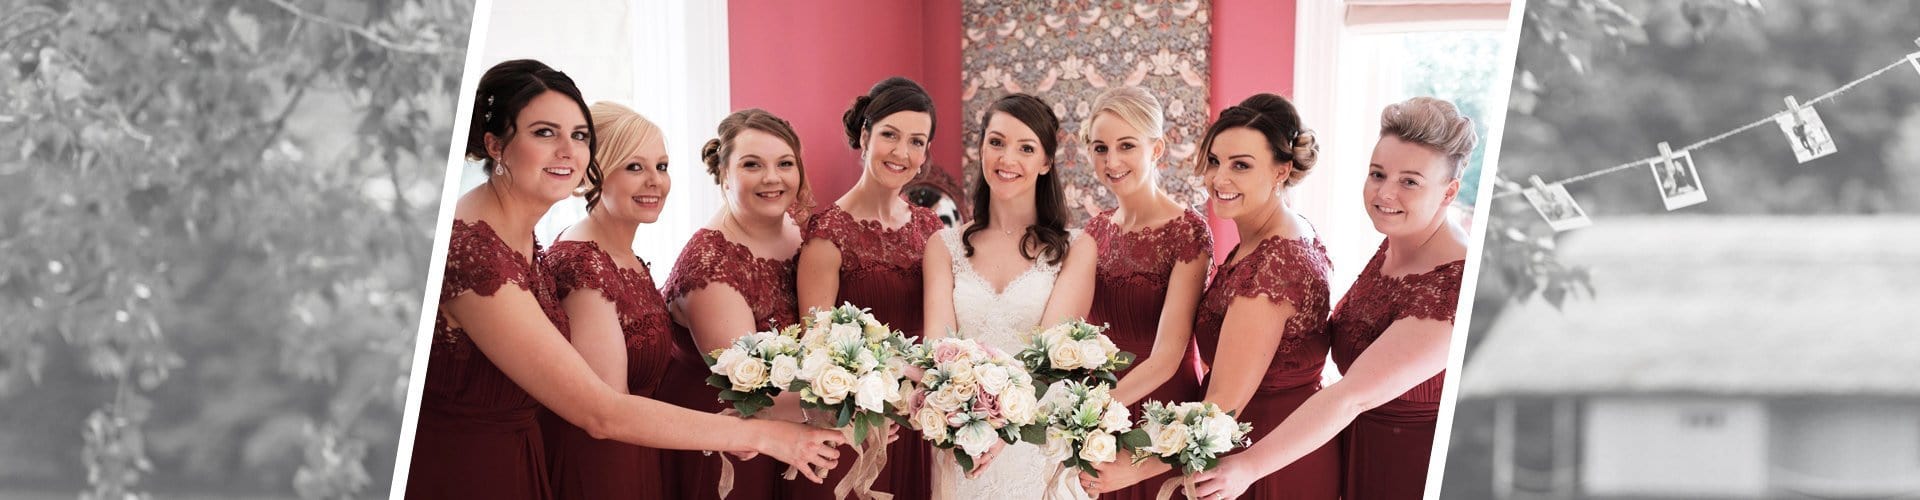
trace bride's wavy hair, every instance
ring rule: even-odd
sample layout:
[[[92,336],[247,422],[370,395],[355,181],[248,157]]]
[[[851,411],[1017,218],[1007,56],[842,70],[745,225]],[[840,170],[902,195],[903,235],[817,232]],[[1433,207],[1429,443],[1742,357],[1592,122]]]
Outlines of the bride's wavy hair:
[[[1046,156],[1048,172],[1038,176],[1036,186],[1036,222],[1027,227],[1020,241],[1020,252],[1024,258],[1036,260],[1044,259],[1051,265],[1059,265],[1068,252],[1068,233],[1066,227],[1069,214],[1065,204],[1065,196],[1058,169],[1054,167],[1061,123],[1048,104],[1036,97],[1020,92],[997,99],[983,117],[980,126],[983,136],[981,146],[985,144],[984,133],[994,113],[1003,113],[1018,120],[1036,133]],[[983,162],[980,173],[972,184],[972,218],[961,236],[966,258],[975,253],[970,240],[972,235],[986,228],[989,221],[990,189],[985,179],[987,166]],[[1036,248],[1040,251],[1037,255],[1030,251]]]

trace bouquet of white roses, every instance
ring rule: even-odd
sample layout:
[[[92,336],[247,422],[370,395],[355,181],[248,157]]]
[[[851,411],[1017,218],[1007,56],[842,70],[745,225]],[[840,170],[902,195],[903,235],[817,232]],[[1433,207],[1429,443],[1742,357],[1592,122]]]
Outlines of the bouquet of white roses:
[[[799,394],[803,407],[823,411],[832,416],[834,427],[853,426],[853,442],[864,442],[869,432],[881,429],[891,409],[896,408],[909,386],[903,371],[916,347],[912,339],[880,322],[869,313],[849,303],[830,310],[816,310],[800,324],[802,354],[797,363],[780,359],[771,368],[771,383]]]
[[[1064,379],[1090,384],[1101,381],[1109,385],[1117,385],[1116,371],[1124,370],[1136,359],[1134,354],[1122,351],[1103,333],[1105,327],[1092,325],[1080,320],[1071,320],[1040,331],[1028,339],[1027,346],[1016,355],[1042,387]]]
[[[975,340],[948,337],[938,340],[926,348],[924,357],[918,358],[919,366],[926,369],[921,382],[899,412],[910,427],[920,431],[924,438],[938,447],[950,449],[963,469],[972,470],[976,459],[991,449],[996,440],[1010,444],[1017,441],[1022,427],[1033,424],[1037,417],[1037,397],[1032,378],[1018,362],[1004,352]]]
[[[1115,461],[1120,449],[1118,436],[1130,431],[1133,427],[1128,408],[1109,394],[1109,388],[1104,385],[1088,385],[1075,381],[1069,381],[1054,389],[1041,401],[1039,422],[1023,430],[1023,440],[1042,446],[1049,459],[1059,462],[1065,467],[1075,468],[1098,477],[1095,465]]]
[[[1152,456],[1180,470],[1184,476],[1212,469],[1218,465],[1219,456],[1235,448],[1249,445],[1250,424],[1238,422],[1232,413],[1223,411],[1212,402],[1190,402],[1168,405],[1151,400],[1143,406],[1138,428],[1121,436],[1123,446],[1135,452],[1134,464]]]
[[[721,389],[719,399],[732,403],[735,409],[744,417],[750,417],[760,410],[774,404],[773,398],[786,388],[786,384],[775,383],[774,376],[785,366],[794,366],[800,354],[800,344],[796,336],[797,329],[792,327],[779,331],[756,332],[735,339],[728,347],[701,354],[713,374],[706,379],[708,384]]]

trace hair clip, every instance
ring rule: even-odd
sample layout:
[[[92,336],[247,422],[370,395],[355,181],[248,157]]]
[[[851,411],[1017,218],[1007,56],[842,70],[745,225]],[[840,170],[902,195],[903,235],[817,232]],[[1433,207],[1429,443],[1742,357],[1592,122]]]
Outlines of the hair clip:
[[[492,108],[494,104],[494,98],[491,94],[486,97],[486,104],[487,110],[483,115],[483,123],[491,123]]]

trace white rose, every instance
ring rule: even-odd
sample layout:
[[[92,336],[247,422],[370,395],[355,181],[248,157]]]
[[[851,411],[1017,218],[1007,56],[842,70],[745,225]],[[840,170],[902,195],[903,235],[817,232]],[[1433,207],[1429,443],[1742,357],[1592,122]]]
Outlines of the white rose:
[[[863,313],[861,317],[864,328],[864,332],[868,341],[876,341],[886,337],[891,333],[890,329],[885,325],[881,323],[869,313]]]
[[[733,366],[749,357],[745,351],[737,347],[729,347],[721,352],[717,358],[715,364],[710,367],[710,371],[714,374],[726,375],[732,370]]]
[[[1117,448],[1116,438],[1111,434],[1098,433],[1089,436],[1083,444],[1078,457],[1091,463],[1102,463],[1114,461]]]
[[[955,433],[954,443],[971,456],[977,458],[989,450],[1000,439],[992,428],[985,421],[976,421],[961,428]]]
[[[864,373],[872,371],[879,366],[879,362],[871,351],[863,348],[859,350],[854,363],[857,370]]]
[[[1162,456],[1171,456],[1179,453],[1187,447],[1189,436],[1189,432],[1186,425],[1179,423],[1175,423],[1148,430],[1151,444],[1147,451]]]
[[[915,427],[919,429],[926,438],[936,443],[945,443],[948,436],[948,430],[944,414],[930,406],[923,408],[915,414],[912,422]]]
[[[1070,335],[1071,329],[1064,323],[1043,331],[1040,337],[1048,347],[1056,346],[1071,342]]]
[[[888,400],[887,396],[897,387],[880,372],[871,372],[859,379],[858,388],[855,394],[856,405],[865,410],[876,413],[884,411],[884,405]]]
[[[1007,419],[1015,425],[1028,425],[1033,423],[1037,416],[1036,408],[1038,404],[1032,390],[1020,390],[1016,388],[1001,395],[998,401],[998,409],[1002,417]]]
[[[1238,423],[1228,416],[1222,414],[1206,418],[1203,423],[1205,434],[1209,436],[1209,452],[1215,454],[1224,453],[1232,448],[1234,434],[1238,431]]]
[[[950,364],[945,372],[950,382],[956,384],[970,386],[976,382],[976,370],[972,363],[964,361],[959,361]]]
[[[801,369],[798,375],[801,379],[811,382],[816,381],[826,368],[833,366],[832,357],[826,348],[808,350],[801,362]]]
[[[1109,400],[1101,425],[1102,429],[1108,432],[1120,432],[1126,430],[1130,425],[1130,411],[1126,406],[1121,404],[1117,401]]]
[[[1077,343],[1068,341],[1051,345],[1047,354],[1052,368],[1063,370],[1071,370],[1081,368],[1086,361],[1078,347]]]
[[[933,408],[942,413],[949,413],[957,411],[968,402],[970,394],[964,394],[953,390],[953,386],[949,385],[929,393],[925,402],[926,406]]]
[[[974,370],[974,374],[981,388],[989,394],[999,395],[1012,384],[1011,375],[1006,367],[998,365],[988,365]]]
[[[1077,342],[1081,353],[1082,362],[1086,368],[1094,369],[1105,365],[1108,358],[1106,350],[1097,340],[1090,339]]]
[[[783,390],[789,387],[798,374],[799,370],[799,363],[796,358],[786,355],[776,356],[772,364],[771,379],[774,386]]]
[[[1050,462],[1063,462],[1072,457],[1072,449],[1071,436],[1060,428],[1048,427],[1043,452]]]
[[[735,391],[751,391],[763,387],[768,381],[768,366],[757,359],[743,359],[732,367],[729,371],[728,377]]]
[[[813,321],[817,324],[826,324],[831,322],[831,317],[832,311],[827,309],[816,309],[813,313]]]
[[[857,326],[849,324],[836,324],[832,326],[828,342],[837,348],[843,348],[846,346],[862,344],[865,340],[862,332]]]
[[[822,398],[822,401],[828,404],[836,404],[841,402],[854,387],[857,381],[851,373],[837,366],[830,366],[825,368],[811,386],[813,391]]]

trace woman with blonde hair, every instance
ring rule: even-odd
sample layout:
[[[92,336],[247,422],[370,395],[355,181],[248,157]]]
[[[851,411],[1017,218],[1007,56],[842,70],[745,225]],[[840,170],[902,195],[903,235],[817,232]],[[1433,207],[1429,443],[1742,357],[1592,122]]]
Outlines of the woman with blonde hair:
[[[1477,140],[1470,121],[1449,102],[1429,97],[1418,97],[1388,106],[1382,114],[1380,137],[1372,156],[1363,193],[1364,209],[1385,240],[1329,319],[1333,358],[1344,377],[1301,404],[1299,409],[1247,451],[1223,459],[1217,469],[1197,476],[1199,498],[1230,498],[1238,496],[1260,477],[1284,467],[1338,434],[1345,453],[1343,498],[1355,500],[1422,498],[1467,246],[1466,231],[1446,215],[1460,188],[1460,175]]]
[[[1320,388],[1320,375],[1329,349],[1325,327],[1328,313],[1330,261],[1311,224],[1286,202],[1286,192],[1305,178],[1317,161],[1317,144],[1290,102],[1275,94],[1258,94],[1222,111],[1208,130],[1200,149],[1205,159],[1199,163],[1216,215],[1234,220],[1241,242],[1215,268],[1213,279],[1201,297],[1192,333],[1210,370],[1203,383],[1204,398],[1252,425],[1254,436],[1263,435],[1297,412]],[[1339,496],[1339,450],[1323,439],[1303,452],[1303,458],[1252,485],[1252,498],[1333,500]],[[1083,473],[1080,481],[1094,491],[1114,491],[1171,469],[1160,461],[1147,461],[1135,466],[1118,460],[1101,466],[1099,478]]]
[[[1159,162],[1166,152],[1164,116],[1160,102],[1144,88],[1128,86],[1109,89],[1093,99],[1093,113],[1079,130],[1096,179],[1118,199],[1118,208],[1104,211],[1087,221],[1085,232],[1097,246],[1095,285],[1088,322],[1109,327],[1106,333],[1121,350],[1138,355],[1136,363],[1122,373],[1112,395],[1138,415],[1145,399],[1167,402],[1191,401],[1199,398],[1199,351],[1190,333],[1212,255],[1212,237],[1204,215],[1175,201],[1158,183]],[[1106,495],[1102,498],[1152,498],[1160,483],[1150,480]]]

